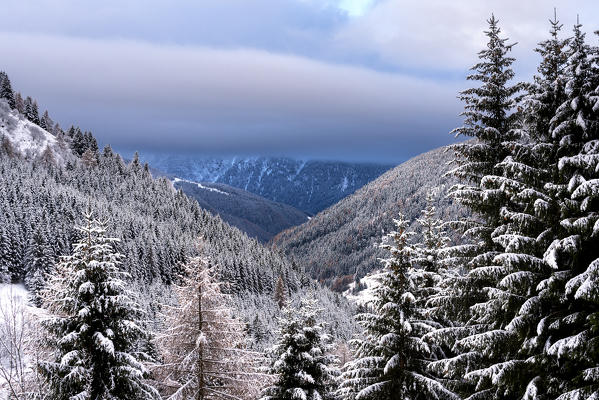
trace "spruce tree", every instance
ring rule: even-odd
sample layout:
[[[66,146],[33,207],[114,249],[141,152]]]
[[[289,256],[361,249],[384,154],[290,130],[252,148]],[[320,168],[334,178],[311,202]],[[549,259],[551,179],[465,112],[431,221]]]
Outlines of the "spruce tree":
[[[142,314],[132,295],[126,287],[127,274],[119,270],[122,257],[112,249],[119,240],[105,237],[105,227],[88,213],[85,217],[85,226],[78,228],[82,238],[74,246],[73,254],[62,259],[43,293],[44,304],[50,316],[42,322],[47,334],[48,344],[52,350],[52,360],[40,363],[39,368],[50,384],[53,399],[79,399],[83,400],[114,399],[160,399],[157,391],[144,382],[149,373],[141,362],[148,357],[137,350],[139,341],[148,335],[140,324]]]
[[[34,100],[32,104],[32,112],[33,118],[32,122],[38,125],[40,124],[40,119],[38,105],[36,100]]]
[[[599,299],[597,280],[599,262],[597,246],[597,236],[599,221],[599,117],[597,102],[597,90],[598,71],[592,55],[594,51],[585,41],[585,36],[581,29],[581,25],[577,23],[574,30],[566,72],[568,78],[565,101],[557,110],[552,135],[559,143],[557,154],[559,158],[557,175],[551,186],[559,202],[558,214],[560,230],[556,239],[548,246],[543,259],[552,269],[551,276],[539,284],[541,298],[551,306],[547,315],[538,326],[538,340],[544,342],[546,374],[542,382],[544,391],[550,396],[562,399],[599,398],[599,333],[596,328],[599,315]]]
[[[356,359],[348,364],[342,376],[342,381],[339,393],[343,399],[380,399],[395,398],[419,400],[430,399],[457,399],[458,397],[430,376],[427,371],[427,365],[431,355],[431,348],[421,337],[432,330],[430,325],[422,322],[423,311],[413,293],[418,290],[415,280],[414,263],[415,251],[409,240],[413,233],[408,231],[409,222],[400,214],[400,218],[395,220],[396,230],[387,235],[381,246],[390,253],[390,258],[382,260],[384,265],[380,285],[375,288],[375,296],[371,311],[358,316],[358,321],[364,328],[363,339],[358,339],[353,342]]]
[[[509,143],[517,139],[521,115],[514,111],[523,84],[509,84],[515,75],[511,66],[515,60],[508,55],[514,44],[507,44],[508,38],[502,38],[497,19],[493,16],[488,20],[489,28],[485,33],[488,38],[487,48],[479,52],[480,62],[471,68],[473,72],[467,79],[478,82],[479,86],[461,92],[460,99],[465,102],[464,125],[452,133],[472,139],[452,146],[456,154],[455,167],[449,174],[462,181],[450,189],[450,196],[473,212],[474,219],[461,224],[465,230],[466,243],[451,250],[452,257],[461,262],[465,275],[452,278],[456,286],[450,292],[454,299],[445,299],[445,303],[453,303],[452,307],[461,310],[453,327],[446,332],[447,346],[453,346],[453,355],[432,365],[434,371],[443,371],[447,378],[452,378],[462,386],[464,375],[474,383],[473,387],[460,389],[467,394],[489,391],[487,377],[466,375],[482,371],[502,358],[498,345],[505,337],[496,331],[501,322],[481,311],[488,300],[488,294],[501,280],[502,267],[496,264],[495,257],[502,252],[501,245],[495,241],[495,237],[502,232],[506,221],[500,212],[511,203],[502,186],[500,163],[510,156],[512,147]]]
[[[70,136],[72,133],[72,138],[71,147],[74,154],[80,157],[86,151],[87,147],[87,141],[84,135],[79,128],[74,129],[73,126],[69,132]]]
[[[303,299],[298,309],[290,305],[283,309],[283,315],[279,322],[278,340],[272,351],[274,358],[269,372],[274,376],[274,383],[264,390],[262,400],[334,400],[335,382],[338,371],[334,364],[335,358],[329,353],[332,349],[330,338],[323,330],[324,326],[318,320],[319,311],[316,300],[311,296]]]
[[[12,257],[12,253],[10,249],[10,242],[5,231],[4,227],[0,226],[0,283],[9,283],[11,280],[11,267],[13,263]]]
[[[505,142],[511,149],[511,155],[497,165],[502,174],[494,177],[509,202],[500,212],[505,223],[495,231],[493,239],[502,248],[502,252],[494,258],[494,263],[498,268],[495,274],[497,283],[488,289],[486,300],[475,306],[478,315],[477,320],[488,324],[489,329],[494,329],[492,344],[479,352],[487,359],[479,369],[470,373],[468,377],[475,380],[479,391],[486,390],[496,398],[524,396],[534,392],[542,393],[539,383],[546,370],[542,355],[544,342],[537,338],[537,327],[548,311],[547,305],[539,294],[538,285],[550,275],[549,266],[543,260],[543,253],[559,231],[558,204],[552,183],[558,171],[557,147],[560,141],[551,135],[555,112],[565,99],[565,65],[567,58],[565,49],[569,41],[558,38],[561,25],[555,16],[551,21],[550,38],[540,43],[536,51],[543,57],[533,84],[528,86],[529,93],[524,100],[524,124],[516,140]]]

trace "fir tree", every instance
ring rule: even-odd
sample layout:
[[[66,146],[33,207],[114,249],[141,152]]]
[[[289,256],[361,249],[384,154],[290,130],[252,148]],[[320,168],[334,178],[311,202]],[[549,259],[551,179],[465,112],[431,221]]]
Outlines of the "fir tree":
[[[335,379],[339,372],[334,365],[335,358],[330,354],[332,348],[329,336],[323,332],[323,324],[318,321],[318,314],[317,301],[312,296],[302,299],[298,310],[290,305],[283,309],[283,315],[279,322],[278,341],[272,350],[273,356],[273,362],[269,372],[274,376],[275,382],[264,390],[262,400],[334,400]]]
[[[42,324],[48,334],[48,343],[53,350],[53,360],[41,363],[39,367],[50,383],[53,399],[160,399],[158,392],[143,381],[149,375],[142,362],[148,356],[136,350],[138,342],[147,335],[140,325],[141,311],[126,287],[127,274],[119,270],[121,255],[114,252],[113,247],[119,240],[106,237],[104,225],[93,219],[89,212],[85,217],[85,227],[78,228],[82,236],[80,241],[74,246],[73,254],[64,258],[58,265],[43,294],[44,304],[50,315]]]
[[[430,326],[422,323],[422,311],[412,293],[418,289],[414,281],[413,260],[415,251],[409,242],[413,233],[408,231],[409,222],[401,215],[399,219],[394,220],[397,230],[388,234],[381,246],[390,252],[390,258],[382,260],[384,264],[380,285],[375,288],[375,296],[371,311],[358,316],[358,320],[364,328],[364,338],[353,341],[356,359],[348,364],[342,378],[341,388],[338,393],[345,399],[383,399],[390,398],[413,399],[457,399],[458,397],[447,389],[428,374],[426,368],[431,355],[430,347],[422,340],[422,336],[430,331]]]

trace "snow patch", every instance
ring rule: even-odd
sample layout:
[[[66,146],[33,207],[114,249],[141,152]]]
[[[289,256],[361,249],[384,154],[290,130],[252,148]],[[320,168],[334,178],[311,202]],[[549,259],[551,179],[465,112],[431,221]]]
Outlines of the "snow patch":
[[[172,181],[173,185],[174,185],[179,182],[183,182],[191,184],[196,186],[201,189],[217,193],[228,196],[231,194],[218,189],[205,186],[200,183],[187,180],[179,178],[174,178]]]
[[[344,176],[343,181],[341,185],[341,191],[344,192],[347,190],[348,186],[348,180],[347,176]]]
[[[375,299],[374,292],[375,288],[380,285],[380,280],[382,275],[382,271],[378,270],[368,274],[360,280],[360,284],[365,285],[366,288],[356,293],[353,293],[354,289],[356,285],[355,281],[350,284],[348,290],[342,293],[347,299],[354,302],[359,305],[366,305],[371,302]]]

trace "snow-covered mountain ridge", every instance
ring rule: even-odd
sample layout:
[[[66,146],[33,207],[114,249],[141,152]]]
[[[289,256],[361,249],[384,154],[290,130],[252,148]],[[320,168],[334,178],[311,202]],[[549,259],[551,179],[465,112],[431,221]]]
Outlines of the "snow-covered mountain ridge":
[[[393,166],[389,165],[310,160],[298,160],[280,157],[212,158],[181,154],[169,154],[141,153],[141,159],[149,163],[152,167],[177,177],[196,182],[222,183],[248,191],[273,201],[290,205],[313,215],[334,204],[376,178]]]

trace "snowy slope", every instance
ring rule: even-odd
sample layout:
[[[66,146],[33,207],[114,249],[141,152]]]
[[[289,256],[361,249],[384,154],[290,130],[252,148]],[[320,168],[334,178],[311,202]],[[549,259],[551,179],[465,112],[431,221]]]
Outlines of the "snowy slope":
[[[27,159],[35,159],[41,156],[48,147],[52,152],[55,160],[60,166],[74,157],[64,144],[59,143],[56,137],[33,123],[27,120],[9,107],[5,100],[0,100],[0,138],[3,137],[9,140],[14,150]]]
[[[434,188],[440,187],[441,192],[453,182],[443,177],[454,154],[443,147],[420,155],[396,167],[331,207],[321,212],[302,225],[292,228],[277,235],[272,242],[273,246],[296,258],[312,276],[329,284],[337,290],[346,290],[345,285],[337,285],[337,280],[347,280],[356,273],[361,277],[380,267],[379,257],[384,257],[386,253],[377,246],[383,234],[393,229],[393,219],[401,212],[413,221],[425,206],[427,193]],[[437,208],[443,219],[452,219],[461,216],[465,211],[443,196],[439,194]]]
[[[389,165],[367,164],[312,160],[308,161],[277,157],[223,158],[208,158],[194,155],[142,153],[140,157],[154,168],[175,176],[195,182],[221,183],[245,190],[273,201],[290,205],[310,214],[315,214],[337,202],[378,177],[393,166]]]
[[[355,292],[354,289],[356,285],[355,281],[350,284],[348,289],[342,293],[349,300],[359,305],[365,306],[374,300],[374,289],[380,285],[381,272],[379,269],[368,274],[360,279],[360,283],[363,287],[363,289],[359,291]]]

